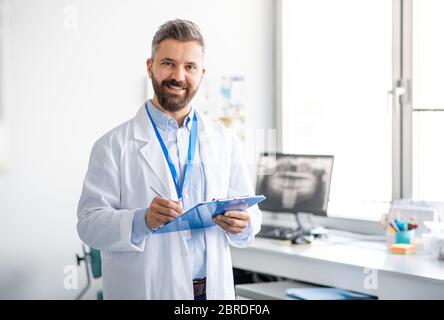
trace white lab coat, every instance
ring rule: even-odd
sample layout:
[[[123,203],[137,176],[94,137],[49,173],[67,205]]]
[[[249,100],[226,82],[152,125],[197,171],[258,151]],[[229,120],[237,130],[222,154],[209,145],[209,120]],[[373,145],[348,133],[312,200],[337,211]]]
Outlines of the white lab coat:
[[[134,118],[113,129],[98,140],[93,147],[81,197],[79,202],[77,230],[82,241],[88,245],[101,251],[104,299],[194,299],[192,283],[192,267],[186,241],[190,235],[190,231],[184,231],[160,234],[148,234],[143,242],[137,245],[132,245],[131,238],[133,216],[137,209],[148,207],[155,195],[148,186],[177,201],[177,196],[172,178],[163,154],[143,105]],[[206,200],[254,193],[243,158],[239,141],[230,131],[198,114],[200,154],[206,179]],[[207,253],[207,299],[235,299],[231,258],[229,244],[238,247],[245,247],[251,244],[261,225],[262,217],[258,206],[249,208],[250,222],[247,228],[239,235],[231,235],[218,226],[205,229],[205,234]]]

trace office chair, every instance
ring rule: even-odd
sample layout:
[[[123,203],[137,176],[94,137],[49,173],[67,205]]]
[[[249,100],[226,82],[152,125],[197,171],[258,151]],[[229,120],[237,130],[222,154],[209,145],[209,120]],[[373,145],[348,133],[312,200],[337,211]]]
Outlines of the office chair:
[[[76,298],[76,300],[82,299],[85,294],[88,290],[91,285],[91,274],[94,279],[98,279],[102,276],[100,251],[91,247],[89,251],[86,250],[86,246],[82,242],[83,257],[76,254],[77,264],[79,267],[82,261],[85,261],[85,266],[87,278],[87,283],[85,287],[84,287]],[[96,293],[97,300],[103,300],[103,290],[98,290],[97,295]]]

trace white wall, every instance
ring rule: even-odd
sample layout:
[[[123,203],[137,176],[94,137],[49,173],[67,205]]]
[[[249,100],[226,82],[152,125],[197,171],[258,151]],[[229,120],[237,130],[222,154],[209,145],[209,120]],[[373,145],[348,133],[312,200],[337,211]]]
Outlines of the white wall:
[[[179,1],[115,0],[1,0],[9,5],[9,41],[6,45],[8,63],[0,69],[4,76],[3,84],[6,89],[4,116],[10,136],[9,140],[8,165],[0,174],[0,298],[37,299],[72,299],[77,292],[63,289],[64,267],[75,263],[75,253],[80,252],[80,242],[76,233],[76,209],[91,147],[98,137],[115,126],[133,116],[145,99],[145,61],[149,52],[151,39],[160,24],[169,19],[182,18],[193,20],[199,25],[207,41],[206,67],[208,80],[218,79],[225,74],[240,74],[246,77],[247,107],[248,113],[247,126],[251,128],[272,128],[274,124],[272,105],[272,0]],[[78,12],[78,30],[65,29],[67,5],[74,5]]]

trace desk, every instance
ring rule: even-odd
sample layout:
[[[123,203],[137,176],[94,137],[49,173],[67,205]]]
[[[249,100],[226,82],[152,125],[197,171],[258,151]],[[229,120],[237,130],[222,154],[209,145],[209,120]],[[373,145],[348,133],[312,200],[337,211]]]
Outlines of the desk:
[[[394,255],[389,252],[384,242],[364,241],[338,236],[330,235],[328,239],[322,240],[317,240],[310,245],[291,245],[289,241],[283,241],[260,238],[256,238],[252,246],[247,248],[231,248],[233,267],[248,270],[326,286],[330,286],[364,293],[376,296],[380,299],[444,299],[444,262],[418,251],[415,255]]]

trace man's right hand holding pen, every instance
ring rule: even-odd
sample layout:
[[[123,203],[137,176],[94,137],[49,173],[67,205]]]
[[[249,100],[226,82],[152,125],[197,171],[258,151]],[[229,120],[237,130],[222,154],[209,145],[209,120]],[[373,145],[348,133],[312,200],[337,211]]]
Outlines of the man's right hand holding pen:
[[[151,229],[155,229],[173,220],[179,216],[183,211],[182,205],[180,201],[175,201],[164,198],[158,196],[154,198],[146,212],[145,218],[147,226]]]

